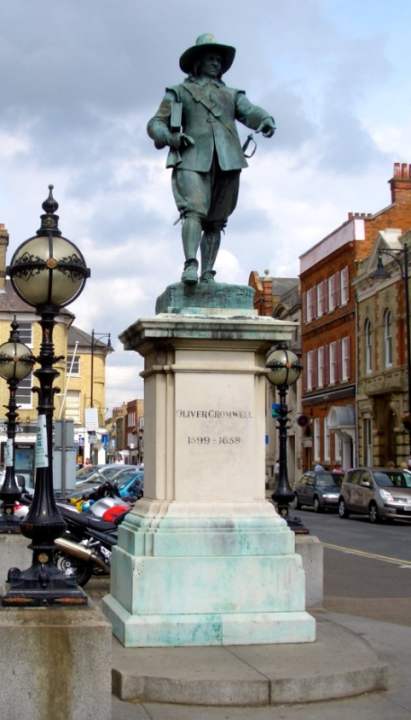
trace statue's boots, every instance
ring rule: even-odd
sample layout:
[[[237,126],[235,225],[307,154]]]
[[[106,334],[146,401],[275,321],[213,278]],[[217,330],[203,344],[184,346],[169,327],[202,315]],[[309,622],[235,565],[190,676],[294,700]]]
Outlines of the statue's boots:
[[[221,230],[214,230],[212,231],[205,231],[202,236],[200,248],[201,250],[201,282],[214,282],[215,272],[213,269],[220,245],[221,239]]]
[[[195,285],[198,281],[198,261],[195,259],[190,259],[185,261],[184,268],[181,278],[182,282],[189,285]]]
[[[190,285],[198,282],[198,262],[196,258],[201,239],[202,230],[200,216],[193,214],[188,214],[183,218],[182,234],[183,246],[185,257],[184,269],[182,275],[182,282]]]

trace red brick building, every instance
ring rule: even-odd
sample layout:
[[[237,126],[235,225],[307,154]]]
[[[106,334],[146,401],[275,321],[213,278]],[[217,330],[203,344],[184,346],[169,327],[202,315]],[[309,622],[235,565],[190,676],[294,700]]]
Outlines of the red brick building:
[[[302,303],[302,352],[304,368],[302,405],[309,422],[304,440],[304,467],[309,467],[318,462],[325,466],[332,466],[339,461],[346,469],[357,462],[357,429],[355,403],[357,370],[356,357],[356,305],[352,282],[355,277],[357,263],[370,255],[378,232],[387,228],[411,229],[411,165],[395,163],[393,176],[389,182],[391,187],[391,204],[375,214],[350,212],[345,222],[300,257],[300,272]]]
[[[126,426],[126,447],[124,451],[124,456],[127,462],[131,464],[136,464],[143,461],[144,413],[144,399],[135,399],[127,403]]]

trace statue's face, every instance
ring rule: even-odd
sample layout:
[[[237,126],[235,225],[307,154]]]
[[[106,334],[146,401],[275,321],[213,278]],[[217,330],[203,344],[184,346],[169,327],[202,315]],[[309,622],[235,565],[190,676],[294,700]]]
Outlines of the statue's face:
[[[218,53],[208,52],[203,55],[200,61],[199,74],[207,77],[216,78],[220,77],[222,68],[222,62],[221,57]]]

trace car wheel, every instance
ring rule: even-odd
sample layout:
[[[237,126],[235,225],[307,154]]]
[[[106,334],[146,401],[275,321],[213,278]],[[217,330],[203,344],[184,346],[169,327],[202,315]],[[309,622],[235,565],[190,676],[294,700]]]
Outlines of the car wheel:
[[[316,513],[318,513],[322,512],[323,509],[321,505],[318,497],[315,497],[313,503],[313,508]]]
[[[349,513],[347,510],[345,502],[343,498],[340,498],[339,502],[338,503],[338,513],[341,519],[342,518],[347,518],[349,517]]]
[[[371,502],[369,506],[368,513],[369,521],[374,524],[379,522],[381,521],[381,517],[377,506],[375,502]]]

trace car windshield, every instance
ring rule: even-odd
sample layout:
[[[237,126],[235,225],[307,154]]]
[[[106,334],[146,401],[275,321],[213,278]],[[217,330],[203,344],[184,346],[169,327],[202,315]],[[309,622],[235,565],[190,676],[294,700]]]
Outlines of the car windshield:
[[[82,479],[76,478],[76,486],[80,486],[84,487],[85,486],[98,485],[103,483],[106,479],[99,470],[96,470],[88,476]]]
[[[323,473],[317,477],[316,481],[317,487],[327,487],[334,486],[339,487],[341,483],[341,478],[337,474],[329,473]]]
[[[79,469],[76,473],[76,479],[79,481],[85,480],[101,466],[97,465],[89,465]]]
[[[378,471],[374,473],[374,476],[378,486],[384,487],[411,488],[411,473],[405,470],[403,471],[395,471],[387,470],[385,471]]]
[[[134,469],[130,470],[125,470],[118,474],[115,478],[115,482],[120,485],[122,485],[132,479],[135,478],[140,481],[142,481],[144,477],[144,471],[137,471]]]
[[[114,464],[112,465],[108,465],[101,468],[100,467],[100,472],[104,477],[106,479],[110,479],[112,478],[124,469],[125,466],[121,466],[120,464]]]

